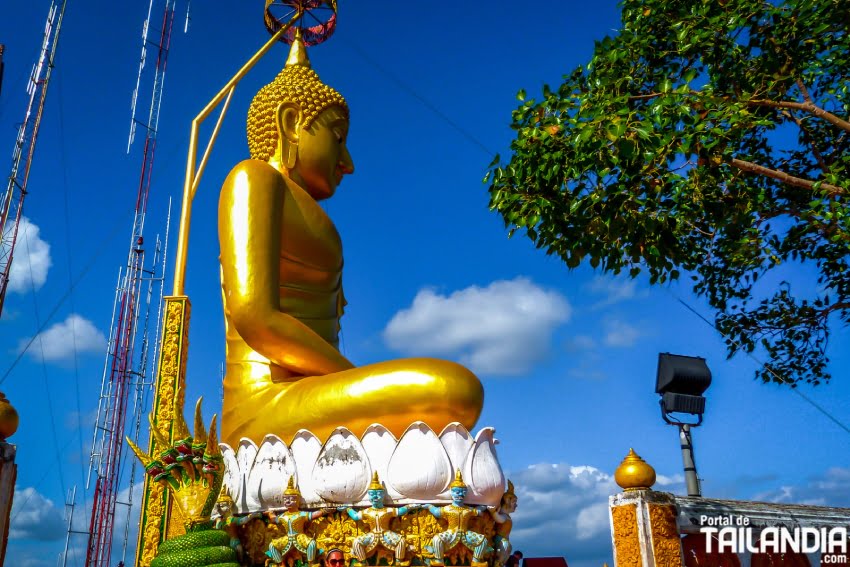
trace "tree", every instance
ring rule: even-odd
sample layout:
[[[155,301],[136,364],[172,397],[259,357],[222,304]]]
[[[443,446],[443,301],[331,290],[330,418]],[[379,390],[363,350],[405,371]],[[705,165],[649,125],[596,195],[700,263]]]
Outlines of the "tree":
[[[490,206],[502,215],[511,235],[522,227],[537,247],[562,258],[570,269],[586,262],[603,271],[635,277],[645,270],[652,285],[691,276],[695,293],[705,298],[716,314],[715,325],[725,336],[729,355],[762,347],[769,362],[756,373],[761,380],[796,384],[802,381],[816,384],[829,380],[827,349],[830,326],[850,324],[850,234],[848,202],[850,187],[850,37],[846,30],[850,12],[849,0],[625,0],[622,5],[623,28],[617,36],[597,41],[591,62],[574,70],[555,91],[545,84],[540,101],[517,94],[522,103],[512,114],[515,137],[509,163],[492,162],[484,181],[489,184]],[[788,266],[799,266],[817,279],[817,286],[790,285]]]

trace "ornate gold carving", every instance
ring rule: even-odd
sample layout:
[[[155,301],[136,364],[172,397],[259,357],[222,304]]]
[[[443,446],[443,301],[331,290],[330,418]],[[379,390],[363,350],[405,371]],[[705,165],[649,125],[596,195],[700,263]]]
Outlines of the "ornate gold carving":
[[[613,536],[617,567],[642,567],[637,519],[637,506],[633,504],[612,507]]]
[[[188,346],[188,322],[191,308],[188,298],[184,296],[170,296],[165,298],[165,305],[160,357],[152,413],[154,421],[159,430],[166,432],[171,440],[175,412],[184,406],[186,357]],[[149,567],[157,552],[160,542],[167,538],[184,533],[182,518],[172,518],[172,503],[163,487],[146,476],[140,525],[140,534],[137,549],[137,566]],[[157,454],[164,449],[151,434],[148,454]]]
[[[652,547],[656,565],[667,567],[681,567],[681,543],[676,521],[677,516],[675,506],[669,505],[649,504],[649,515],[651,531]]]
[[[424,559],[434,557],[426,548],[437,533],[444,531],[448,524],[443,520],[438,520],[426,510],[419,510],[394,519],[389,528],[404,537],[408,545],[407,559],[415,558]],[[352,559],[351,548],[354,537],[365,533],[362,525],[349,518],[345,512],[336,512],[310,522],[305,530],[308,535],[315,538],[320,549],[326,550],[336,547],[343,551],[347,559]],[[280,525],[268,524],[261,520],[255,520],[239,528],[239,537],[247,554],[255,564],[263,564],[266,558],[265,553],[272,540],[284,534]],[[448,565],[471,565],[472,554],[461,544],[444,554]],[[470,528],[484,534],[491,540],[495,532],[495,521],[488,515],[471,519]],[[394,565],[394,557],[392,552],[379,547],[377,553],[368,559],[370,564]]]

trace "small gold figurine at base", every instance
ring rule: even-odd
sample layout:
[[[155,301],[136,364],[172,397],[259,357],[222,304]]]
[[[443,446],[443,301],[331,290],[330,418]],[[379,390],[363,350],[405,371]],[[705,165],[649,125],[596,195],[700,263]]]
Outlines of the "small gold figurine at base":
[[[283,497],[283,502],[286,512],[280,515],[270,512],[268,517],[272,523],[283,525],[286,529],[285,535],[272,540],[266,553],[268,557],[265,565],[282,565],[286,555],[292,552],[301,554],[308,564],[314,564],[318,554],[318,548],[316,539],[306,534],[305,527],[307,522],[319,518],[332,512],[331,508],[311,512],[301,511],[299,507],[300,492],[294,483],[294,477],[290,477],[288,485]]]
[[[496,523],[495,530],[496,532],[493,538],[494,548],[494,567],[498,567],[504,564],[511,553],[512,547],[509,537],[512,527],[512,520],[510,515],[517,509],[517,498],[514,492],[514,487],[512,482],[507,480],[508,487],[501,499],[499,509],[489,508],[490,513]]]
[[[455,479],[450,485],[452,504],[442,507],[428,506],[428,510],[437,518],[445,518],[448,522],[448,529],[435,535],[432,540],[431,547],[434,557],[428,564],[433,567],[440,567],[444,565],[444,556],[446,552],[461,545],[473,552],[472,566],[477,567],[487,565],[486,558],[493,549],[488,543],[486,535],[468,529],[470,520],[488,510],[487,506],[472,507],[464,504],[468,486],[463,481],[461,471],[457,469]]]
[[[405,506],[394,508],[386,508],[385,503],[385,490],[378,477],[378,473],[374,472],[372,481],[367,490],[367,495],[371,503],[370,507],[359,512],[351,508],[343,508],[351,519],[362,522],[370,529],[367,533],[354,537],[352,544],[352,555],[359,561],[355,565],[359,567],[366,565],[367,558],[375,553],[380,546],[394,553],[394,564],[403,567],[410,565],[410,560],[405,561],[407,546],[405,538],[390,528],[391,519],[403,516],[409,512],[421,509],[420,505]]]
[[[253,520],[262,518],[263,514],[259,512],[255,512],[242,517],[233,517],[234,502],[232,497],[224,486],[215,507],[219,515],[214,524],[215,529],[221,530],[227,533],[230,538],[230,547],[237,553],[237,560],[240,564],[244,562],[244,548],[239,537],[238,528],[245,525]]]

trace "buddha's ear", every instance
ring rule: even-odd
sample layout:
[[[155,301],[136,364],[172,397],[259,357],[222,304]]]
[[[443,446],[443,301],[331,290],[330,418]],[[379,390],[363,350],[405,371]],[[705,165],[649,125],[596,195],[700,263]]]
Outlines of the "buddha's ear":
[[[285,141],[297,145],[299,140],[302,114],[300,107],[297,103],[291,102],[284,102],[277,106],[276,117],[276,124],[279,136],[281,142]]]

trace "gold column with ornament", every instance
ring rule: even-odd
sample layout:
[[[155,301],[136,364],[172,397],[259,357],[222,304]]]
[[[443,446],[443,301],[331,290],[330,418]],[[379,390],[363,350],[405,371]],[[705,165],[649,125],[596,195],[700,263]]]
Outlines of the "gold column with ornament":
[[[185,399],[185,376],[188,345],[188,334],[190,310],[190,303],[187,296],[169,296],[165,298],[164,320],[154,400],[151,415],[151,427],[155,427],[166,438],[173,442],[174,419],[177,412],[182,411]],[[152,481],[149,476],[145,476],[136,563],[139,567],[148,567],[157,554],[159,544],[165,539],[184,533],[182,518],[172,517],[178,510],[172,507],[168,492],[162,485]],[[157,454],[165,449],[157,440],[157,436],[151,434],[148,454]]]
[[[609,498],[609,507],[615,567],[683,567],[683,562],[680,539],[676,520],[677,516],[676,506],[672,495],[651,490],[656,478],[655,470],[631,449],[615,472],[615,481],[624,491]]]

